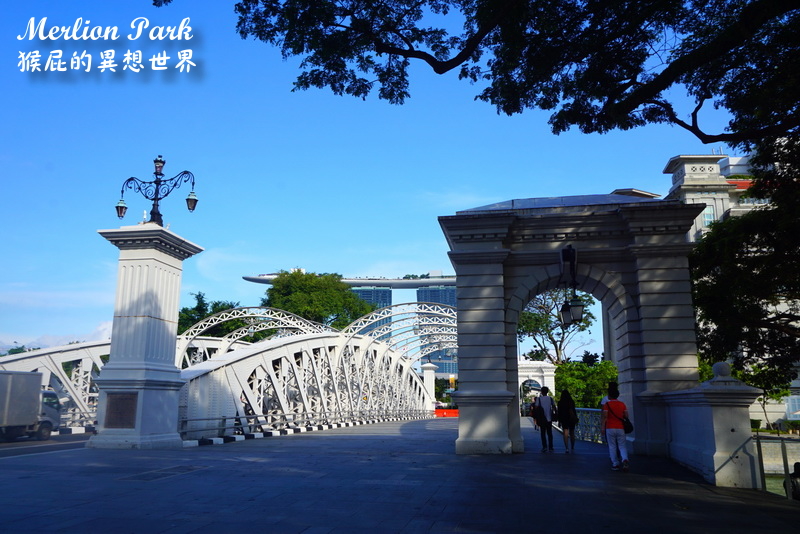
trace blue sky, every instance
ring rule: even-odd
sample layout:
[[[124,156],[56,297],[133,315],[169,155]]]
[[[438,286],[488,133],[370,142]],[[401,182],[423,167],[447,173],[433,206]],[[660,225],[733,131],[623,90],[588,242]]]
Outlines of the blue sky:
[[[194,303],[191,294],[202,290],[208,298],[257,305],[267,286],[245,282],[241,277],[297,267],[347,276],[393,276],[437,270],[453,273],[437,217],[506,199],[604,193],[628,186],[666,195],[671,180],[661,172],[670,156],[711,152],[711,148],[678,128],[655,126],[603,135],[550,134],[546,113],[532,111],[515,117],[499,116],[491,105],[472,100],[479,88],[458,80],[455,71],[440,77],[418,64],[413,71],[410,101],[398,107],[372,97],[364,101],[319,90],[291,92],[299,61],[284,61],[276,48],[237,36],[233,0],[177,0],[166,8],[154,8],[149,0],[29,0],[6,5],[0,25],[0,85],[2,89],[0,161],[0,212],[4,258],[0,286],[0,348],[16,343],[41,346],[108,337],[112,318],[118,251],[96,231],[137,223],[151,206],[143,197],[127,191],[128,216],[120,222],[113,212],[123,180],[133,176],[151,179],[153,157],[163,154],[167,178],[187,169],[196,174],[198,209],[190,215],[183,204],[189,186],[177,190],[162,203],[165,225],[206,250],[184,263],[181,305]],[[121,37],[118,41],[19,40],[31,17],[48,17],[47,25],[72,26],[78,17],[100,26],[118,26]],[[65,58],[86,51],[94,56],[91,72],[21,72],[20,54],[38,50],[45,60],[51,50],[62,50]],[[177,26],[189,16],[192,41],[127,40],[132,20],[146,16],[151,25]],[[149,71],[147,58],[163,50],[175,65],[178,52],[190,48],[195,66],[189,71]],[[146,69],[138,73],[121,70],[124,51],[142,50]],[[100,51],[115,48],[118,64],[116,73],[98,71]]]

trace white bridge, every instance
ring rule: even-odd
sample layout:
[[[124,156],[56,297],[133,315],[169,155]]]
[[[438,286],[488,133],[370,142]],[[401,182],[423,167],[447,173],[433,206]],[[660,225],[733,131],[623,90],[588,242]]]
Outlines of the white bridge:
[[[268,308],[236,308],[213,315],[196,324],[177,338],[175,362],[186,382],[181,391],[179,431],[186,440],[213,437],[224,433],[282,431],[287,429],[371,420],[428,417],[434,401],[414,367],[416,361],[437,350],[456,347],[456,310],[450,306],[426,303],[409,303],[380,309],[359,319],[341,331],[310,321],[284,311]],[[98,390],[95,380],[108,359],[110,341],[73,344],[0,357],[0,369],[42,372],[44,384],[57,391],[65,405],[66,425],[82,426],[96,418]],[[243,320],[247,325],[221,338],[202,335],[212,327],[232,320]],[[254,343],[247,342],[248,336],[265,331],[271,334],[267,339]]]

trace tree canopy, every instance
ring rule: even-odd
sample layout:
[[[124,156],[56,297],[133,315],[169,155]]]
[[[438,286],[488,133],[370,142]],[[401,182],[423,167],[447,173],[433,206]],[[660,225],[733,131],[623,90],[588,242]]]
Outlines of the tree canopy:
[[[574,343],[576,335],[589,329],[596,319],[588,308],[596,302],[589,294],[579,293],[578,297],[585,306],[584,310],[583,319],[579,322],[565,326],[561,321],[558,313],[564,301],[563,290],[551,290],[540,294],[531,300],[520,315],[517,328],[517,338],[521,341],[527,338],[531,338],[535,345],[529,359],[540,360],[548,359],[553,364],[560,365],[569,358],[569,344]]]
[[[24,345],[19,345],[14,347],[10,348],[5,352],[0,353],[0,356],[7,355],[21,354],[25,352],[34,350],[38,350],[39,347],[29,348]]]
[[[195,324],[212,315],[229,309],[241,307],[239,302],[215,300],[217,301],[208,302],[203,292],[191,293],[195,298],[195,305],[191,307],[183,307],[179,312],[178,333],[181,334]],[[246,325],[243,320],[236,320],[217,325],[205,333],[205,335],[221,337]]]
[[[374,310],[374,306],[361,299],[343,282],[339,274],[326,274],[306,273],[295,269],[295,271],[280,271],[277,277],[272,281],[272,285],[267,291],[261,305],[284,310],[310,320],[336,328],[343,328],[360,317]]]
[[[590,366],[583,362],[567,362],[557,367],[555,373],[556,395],[560,397],[561,391],[568,390],[575,401],[577,407],[592,408],[597,408],[600,401],[607,391],[608,383],[617,380],[617,369],[611,361],[602,361]]]
[[[671,123],[687,130],[704,142],[745,144],[764,138],[797,134],[800,123],[800,99],[796,98],[800,75],[800,0],[479,0],[241,0],[235,3],[240,37],[253,38],[278,47],[284,57],[300,56],[302,70],[294,84],[296,89],[328,88],[334,92],[363,98],[375,91],[380,98],[399,105],[410,96],[410,62],[423,63],[438,75],[457,69],[459,78],[478,84],[477,98],[495,106],[500,113],[513,114],[536,108],[551,111],[550,125],[557,134],[574,126],[585,132],[604,132],[614,129],[628,129],[650,123]],[[700,123],[703,107],[723,108],[732,116],[725,131],[707,132]],[[153,0],[155,6],[167,5],[173,0]],[[688,95],[688,108],[680,107]]]
[[[757,183],[755,194],[772,191],[771,204],[753,210],[743,215],[712,224],[711,229],[698,244],[691,256],[694,298],[698,314],[698,342],[702,357],[712,362],[731,360],[736,370],[758,374],[759,388],[784,388],[795,376],[794,366],[800,359],[800,233],[798,227],[800,208],[796,201],[800,187],[795,166],[780,165],[755,171],[763,179]]]

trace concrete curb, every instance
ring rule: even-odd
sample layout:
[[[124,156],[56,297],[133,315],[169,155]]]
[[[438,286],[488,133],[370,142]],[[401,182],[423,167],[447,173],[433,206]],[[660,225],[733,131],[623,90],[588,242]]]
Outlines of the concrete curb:
[[[409,421],[427,419],[435,419],[435,417],[415,417],[401,418],[397,417],[380,419],[315,425],[302,427],[296,427],[259,433],[235,434],[211,438],[202,438],[195,440],[183,440],[183,448],[212,445],[217,445],[226,443],[242,441],[250,439],[260,439],[266,437],[271,437],[291,435],[295,434],[340,428],[344,428],[384,422],[392,422]]]
[[[59,429],[53,431],[52,435],[61,435],[82,434],[95,433],[95,426],[87,426],[85,427],[59,427]]]
[[[397,417],[393,418],[386,418],[339,423],[323,424],[300,427],[296,427],[260,433],[234,434],[210,438],[203,438],[195,440],[183,440],[183,447],[186,448],[242,441],[249,439],[260,439],[266,437],[284,436],[300,433],[351,427],[384,422],[394,422],[432,419],[436,417],[410,417],[406,418]],[[83,427],[61,427],[53,432],[53,435],[63,435],[96,433],[95,427],[90,425]]]

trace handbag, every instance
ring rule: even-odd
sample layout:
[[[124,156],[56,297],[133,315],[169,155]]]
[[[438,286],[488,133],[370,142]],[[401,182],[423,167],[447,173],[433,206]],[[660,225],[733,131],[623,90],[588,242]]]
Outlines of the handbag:
[[[631,421],[626,417],[622,418],[624,432],[625,434],[629,434],[634,431],[634,427]]]
[[[572,409],[570,417],[570,422],[573,426],[577,426],[579,422],[579,417],[576,410]]]
[[[621,420],[623,424],[623,429],[625,434],[629,434],[634,431],[634,427],[632,423],[628,417],[622,417],[618,416],[613,412],[609,405],[608,409],[616,418]]]

